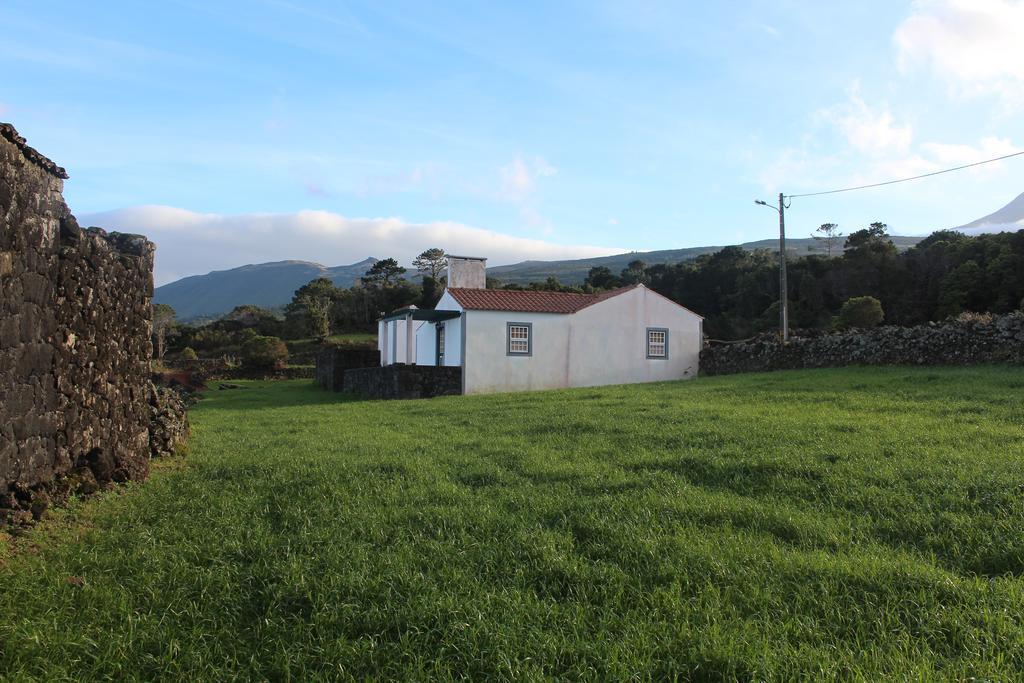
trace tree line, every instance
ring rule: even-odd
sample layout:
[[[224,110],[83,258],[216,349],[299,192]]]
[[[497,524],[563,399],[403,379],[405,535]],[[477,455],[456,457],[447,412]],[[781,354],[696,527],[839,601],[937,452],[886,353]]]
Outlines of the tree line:
[[[935,232],[907,251],[898,252],[883,223],[875,223],[844,237],[835,223],[825,223],[815,237],[826,241],[827,255],[807,255],[788,259],[788,296],[791,325],[797,329],[824,329],[883,320],[889,324],[914,325],[967,312],[1005,313],[1022,307],[1024,300],[1024,231],[973,236],[946,230]],[[253,306],[241,306],[219,320],[203,326],[174,325],[172,311],[161,305],[155,306],[154,343],[160,357],[165,347],[178,350],[186,347],[207,351],[244,344],[252,335],[324,340],[332,334],[376,331],[376,321],[382,314],[410,305],[433,309],[444,290],[447,259],[443,250],[436,248],[425,250],[412,262],[417,271],[411,275],[393,257],[377,261],[355,285],[343,288],[322,277],[299,287],[282,315]],[[616,274],[604,266],[593,267],[581,285],[565,285],[553,277],[526,285],[505,284],[488,277],[488,288],[581,292],[598,292],[640,282],[705,317],[705,334],[716,339],[740,339],[777,328],[779,303],[778,254],[767,250],[749,251],[735,245],[685,263],[648,265],[637,259]]]
[[[242,305],[216,320],[202,325],[190,325],[177,322],[172,307],[157,303],[153,308],[153,332],[154,356],[162,359],[166,350],[190,355],[198,351],[208,356],[229,353],[242,353],[245,347],[270,346],[270,339],[298,340],[310,338],[321,342],[333,334],[376,331],[376,320],[385,313],[412,304],[425,308],[433,308],[443,292],[443,278],[441,274],[448,265],[444,250],[433,248],[422,252],[412,263],[417,270],[412,279],[406,277],[407,270],[391,257],[378,261],[351,287],[339,287],[327,278],[314,279],[296,290],[291,300],[284,308],[283,313],[252,305]]]
[[[1021,308],[1024,303],[1024,231],[973,236],[947,230],[934,232],[909,250],[898,253],[883,223],[874,223],[847,236],[840,249],[838,226],[828,223],[818,230],[835,246],[835,256],[808,255],[787,260],[790,322],[794,328],[827,329],[842,322],[836,318],[847,301],[868,297],[876,299],[887,323],[908,326],[946,318],[966,311],[1005,313]],[[742,339],[777,327],[780,299],[778,254],[765,250],[748,251],[736,245],[682,264],[649,266],[635,261],[617,277],[606,268],[592,268],[585,285],[605,289],[639,281],[705,317],[705,333],[716,339]]]

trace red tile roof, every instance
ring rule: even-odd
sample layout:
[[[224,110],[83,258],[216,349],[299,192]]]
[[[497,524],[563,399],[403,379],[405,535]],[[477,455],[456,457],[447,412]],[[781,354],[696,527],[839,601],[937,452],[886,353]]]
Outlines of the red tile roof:
[[[571,314],[597,303],[634,289],[640,285],[632,285],[598,294],[583,294],[539,291],[451,288],[447,290],[464,309],[540,313]]]

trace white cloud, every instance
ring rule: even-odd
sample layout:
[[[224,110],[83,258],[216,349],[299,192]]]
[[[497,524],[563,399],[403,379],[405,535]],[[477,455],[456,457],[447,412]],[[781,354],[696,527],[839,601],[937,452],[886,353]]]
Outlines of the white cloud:
[[[893,38],[898,51],[900,68],[905,71],[914,66],[923,65],[933,70],[958,94],[973,95],[994,93],[1003,97],[1009,103],[1024,103],[1024,2],[1009,0],[918,0],[912,14],[898,26]]]
[[[548,177],[557,175],[557,169],[551,165],[543,158],[538,156],[531,159],[525,159],[521,156],[517,156],[513,161],[499,169],[501,183],[500,190],[500,196],[508,201],[521,202],[529,199],[536,189],[537,178]]]
[[[5,115],[10,109],[10,107],[6,104],[2,102],[0,102],[0,116]]]
[[[1022,151],[1007,138],[985,137],[976,145],[929,143],[921,144],[922,151],[941,166],[952,166],[969,164],[986,159],[1008,155]],[[1000,167],[1000,163],[970,168],[971,173],[981,174]]]
[[[158,285],[191,275],[253,263],[291,259],[310,260],[332,266],[356,262],[370,256],[379,258],[394,257],[407,265],[416,254],[427,248],[438,246],[455,253],[473,253],[487,256],[491,265],[500,265],[530,259],[567,259],[622,253],[626,249],[576,245],[561,245],[542,240],[522,238],[453,222],[410,223],[398,218],[351,218],[325,211],[301,211],[296,213],[227,215],[192,212],[181,208],[150,205],[80,216],[82,225],[98,225],[106,229],[144,234],[157,244],[156,280]]]
[[[846,101],[818,111],[812,118],[815,127],[806,133],[799,144],[783,150],[777,159],[762,172],[760,178],[763,188],[768,191],[783,187],[811,191],[888,181],[915,176],[1011,154],[1021,150],[1009,138],[989,136],[972,143],[950,143],[934,141],[916,141],[913,128],[909,123],[898,122],[885,102],[870,106],[862,95],[859,82],[854,82],[848,90]],[[991,178],[1006,172],[1004,163],[992,163],[964,171],[977,178]],[[825,146],[826,141],[837,136],[839,141]]]
[[[858,176],[856,180],[871,183],[916,176],[1012,154],[1022,150],[1008,139],[991,137],[986,137],[973,144],[955,144],[932,142],[921,143],[913,154],[907,157],[879,160],[867,167],[866,171]],[[960,172],[982,179],[999,175],[1006,169],[1001,161],[968,169]]]
[[[852,147],[863,153],[875,156],[879,156],[891,153],[905,153],[910,147],[913,137],[913,128],[909,125],[897,125],[887,105],[872,107],[867,104],[861,96],[859,83],[854,83],[849,90],[849,98],[847,102],[820,112],[820,116],[834,125],[841,133]]]

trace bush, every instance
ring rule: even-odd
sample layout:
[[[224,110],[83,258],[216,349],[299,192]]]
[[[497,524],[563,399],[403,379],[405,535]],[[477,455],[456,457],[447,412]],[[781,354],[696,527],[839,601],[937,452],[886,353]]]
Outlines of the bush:
[[[880,301],[872,296],[852,297],[842,305],[838,317],[838,326],[843,329],[854,328],[872,329],[878,326],[884,318],[884,313]]]
[[[987,325],[993,322],[997,316],[991,313],[978,313],[967,311],[962,313],[961,313],[955,317],[956,322],[964,324],[974,324]]]
[[[235,333],[236,342],[239,346],[243,346],[257,337],[261,336],[255,329],[249,328],[245,328]]]
[[[180,359],[188,361],[193,361],[198,360],[198,356],[196,352],[193,348],[189,347],[185,347],[180,353]]]
[[[245,343],[242,349],[243,363],[247,366],[262,369],[281,369],[288,360],[288,349],[284,342],[278,337],[266,336],[256,336]]]

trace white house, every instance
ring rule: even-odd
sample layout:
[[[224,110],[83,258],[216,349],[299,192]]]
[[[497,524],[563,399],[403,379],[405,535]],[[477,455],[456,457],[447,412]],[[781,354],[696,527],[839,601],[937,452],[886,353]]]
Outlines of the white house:
[[[379,345],[383,364],[400,363],[427,365],[462,366],[463,394],[470,394],[645,382],[691,378],[697,374],[702,338],[702,317],[640,284],[596,294],[501,290],[485,289],[485,258],[449,256],[449,284],[434,310],[400,309],[379,322]]]

